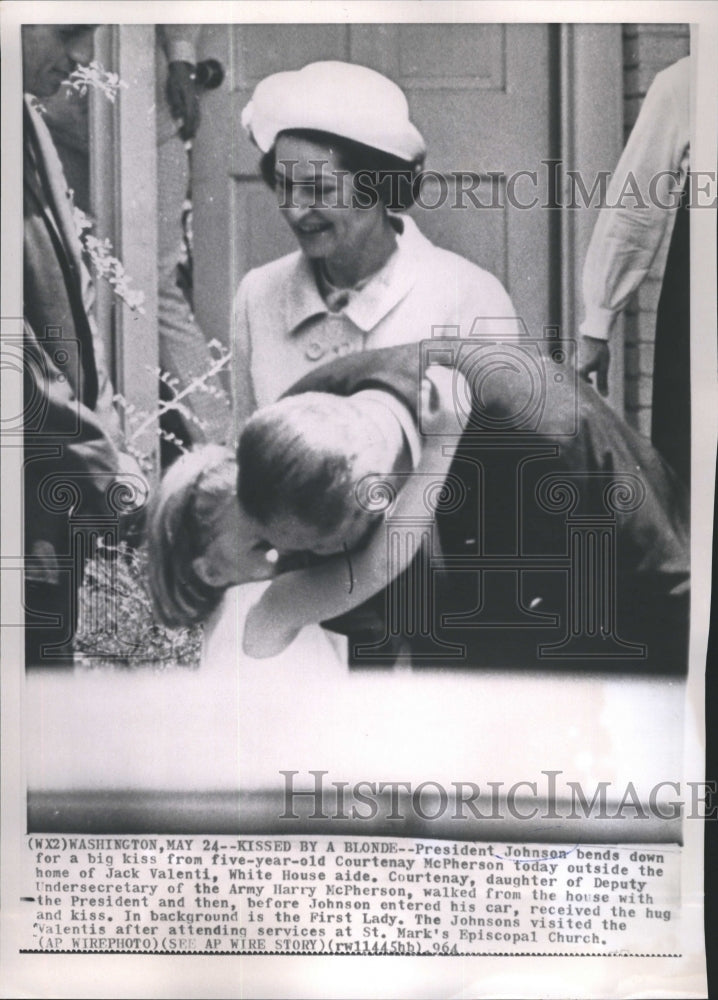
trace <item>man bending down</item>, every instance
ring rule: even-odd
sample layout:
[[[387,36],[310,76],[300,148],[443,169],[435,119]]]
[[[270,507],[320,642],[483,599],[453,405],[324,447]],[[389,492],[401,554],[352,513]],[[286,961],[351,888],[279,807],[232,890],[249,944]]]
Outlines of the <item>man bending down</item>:
[[[320,368],[296,384],[282,400],[256,413],[245,426],[239,442],[239,501],[258,526],[264,545],[278,549],[280,572],[313,555],[345,554],[345,581],[322,601],[306,599],[306,584],[318,567],[281,573],[248,616],[245,647],[252,655],[269,655],[311,620],[349,636],[352,662],[369,665],[409,658],[412,663],[475,666],[572,666],[685,671],[689,588],[687,506],[684,489],[648,441],[629,428],[591,391],[545,354],[530,358],[523,348],[474,343],[454,357],[415,344],[347,356]],[[422,418],[420,386],[431,358],[456,365],[456,418],[427,426]],[[444,497],[411,509],[411,531],[401,507],[377,503],[377,491],[400,496],[407,483],[420,496],[418,476],[427,478],[426,498],[444,478],[450,464]],[[381,564],[375,594],[366,601],[367,579],[354,579],[357,552],[364,575],[370,557]],[[433,484],[426,456],[427,446],[436,457]]]

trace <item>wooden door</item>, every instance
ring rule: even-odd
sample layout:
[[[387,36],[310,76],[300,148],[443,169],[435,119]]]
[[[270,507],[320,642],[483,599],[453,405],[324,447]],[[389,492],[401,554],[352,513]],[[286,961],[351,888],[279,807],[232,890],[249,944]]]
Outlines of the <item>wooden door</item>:
[[[297,68],[319,59],[340,59],[364,64],[388,75],[403,88],[409,101],[411,117],[428,142],[426,169],[433,172],[425,189],[425,205],[443,202],[439,207],[412,210],[418,224],[434,242],[463,255],[494,273],[505,285],[532,335],[541,336],[543,325],[559,323],[560,289],[551,261],[556,259],[560,225],[555,211],[546,207],[545,161],[557,156],[554,98],[557,60],[552,58],[556,29],[550,25],[448,24],[208,25],[203,33],[203,55],[219,58],[228,70],[224,86],[203,99],[203,123],[194,147],[195,304],[204,331],[226,342],[232,295],[245,271],[297,247],[257,171],[259,155],[241,128],[240,115],[258,81],[272,72]],[[538,203],[529,209],[509,205],[512,183],[515,200],[527,204],[537,195]],[[480,207],[459,189],[472,187],[472,177]]]
[[[155,35],[153,25],[103,25],[95,35],[95,57],[106,69],[117,73],[125,85],[113,103],[96,91],[90,91],[90,196],[97,237],[109,240],[114,252],[121,261],[133,290],[143,294],[141,309],[132,309],[116,295],[109,283],[97,279],[95,311],[99,331],[105,339],[105,348],[114,387],[128,405],[118,408],[130,449],[148,457],[153,476],[159,472],[159,449],[156,424],[151,418],[157,411],[159,349],[157,308],[156,167],[155,89],[154,66]],[[135,421],[128,420],[129,412],[135,412]]]

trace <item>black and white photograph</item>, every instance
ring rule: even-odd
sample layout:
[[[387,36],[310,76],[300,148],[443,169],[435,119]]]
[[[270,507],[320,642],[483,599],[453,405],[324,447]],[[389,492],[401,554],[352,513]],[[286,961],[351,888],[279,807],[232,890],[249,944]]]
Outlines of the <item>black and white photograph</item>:
[[[2,9],[2,484],[3,996],[151,997],[705,997],[702,857],[704,824],[715,817],[716,792],[705,772],[704,682],[709,624],[718,388],[715,303],[718,16],[710,3],[145,3],[7,3]]]

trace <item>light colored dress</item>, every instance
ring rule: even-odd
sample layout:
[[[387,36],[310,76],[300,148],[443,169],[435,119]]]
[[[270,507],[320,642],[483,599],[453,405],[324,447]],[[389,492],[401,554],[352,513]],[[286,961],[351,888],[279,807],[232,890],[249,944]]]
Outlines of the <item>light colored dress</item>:
[[[319,291],[314,264],[299,250],[251,271],[242,279],[235,300],[232,334],[235,423],[237,428],[255,409],[274,401],[305,374],[343,354],[421,341],[434,336],[466,336],[478,334],[512,339],[520,334],[515,308],[499,279],[459,255],[435,246],[423,235],[411,217],[390,216],[397,231],[396,248],[383,267],[353,290],[344,290],[341,298]]]
[[[496,277],[459,255],[433,245],[410,217],[390,216],[396,232],[396,248],[384,265],[353,289],[332,289],[301,250],[250,271],[242,280],[235,298],[232,331],[235,434],[255,409],[275,401],[301,377],[340,355],[416,342],[433,336],[481,335],[513,339],[520,335],[519,324],[509,295]],[[258,594],[245,585],[230,592],[208,629],[204,657],[231,654],[243,658],[241,644],[244,616]],[[298,662],[312,663],[312,656],[333,660],[339,670],[347,667],[347,639],[314,625],[306,627],[282,655]]]

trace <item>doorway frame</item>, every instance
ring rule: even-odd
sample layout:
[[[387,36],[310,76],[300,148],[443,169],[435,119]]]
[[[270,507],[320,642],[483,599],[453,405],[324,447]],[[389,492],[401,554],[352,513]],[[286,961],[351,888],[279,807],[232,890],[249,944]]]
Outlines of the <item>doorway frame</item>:
[[[146,221],[156,217],[156,131],[154,115],[148,113],[155,101],[154,25],[105,25],[97,32],[96,59],[121,76],[134,82],[113,105],[96,94],[91,102],[92,202],[100,236],[109,238],[129,274],[141,276],[146,298],[144,315],[132,313],[105,288],[98,287],[98,319],[101,330],[110,331],[107,347],[117,391],[132,405],[145,410],[156,404],[157,380],[154,374],[159,358],[156,297],[157,251],[156,231]],[[598,207],[567,208],[569,193],[566,169],[579,171],[591,183],[597,172],[614,168],[624,145],[624,92],[622,24],[557,24],[556,120],[556,153],[562,164],[562,181],[555,238],[558,266],[555,270],[561,330],[565,337],[577,338],[582,306],[582,264],[598,213]],[[621,415],[624,411],[623,324],[619,321],[613,336],[608,401]],[[200,264],[197,269],[199,279],[195,302],[200,326],[206,318],[209,337],[216,322],[216,302],[203,302]],[[201,207],[195,210],[195,236],[200,248],[205,241]],[[232,52],[231,25],[227,24],[227,52]]]

